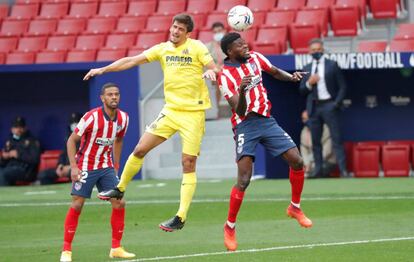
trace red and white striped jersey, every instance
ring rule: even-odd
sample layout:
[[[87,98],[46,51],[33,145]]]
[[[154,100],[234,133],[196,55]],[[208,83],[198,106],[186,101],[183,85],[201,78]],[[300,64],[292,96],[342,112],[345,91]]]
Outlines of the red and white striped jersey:
[[[247,109],[245,115],[246,115],[250,112],[255,112],[266,117],[270,117],[271,103],[267,96],[267,92],[262,81],[262,71],[269,71],[272,66],[268,59],[261,54],[250,50],[250,57],[245,64],[241,64],[237,63],[237,64],[230,63],[225,61],[222,70],[219,75],[218,82],[219,87],[226,100],[228,100],[234,95],[239,93],[239,89],[242,79],[245,75],[253,75],[252,82],[245,93]],[[232,126],[234,127],[243,121],[245,117],[241,117],[236,114],[235,110],[231,109],[233,114],[231,118]]]
[[[81,140],[80,147],[76,155],[77,164],[79,169],[83,171],[88,171],[105,168],[113,167],[112,154],[112,149],[115,138],[124,136],[126,132],[129,122],[129,118],[128,114],[118,109],[116,118],[112,121],[104,111],[103,107],[98,107],[87,112],[81,119],[74,131],[77,135],[81,136]]]

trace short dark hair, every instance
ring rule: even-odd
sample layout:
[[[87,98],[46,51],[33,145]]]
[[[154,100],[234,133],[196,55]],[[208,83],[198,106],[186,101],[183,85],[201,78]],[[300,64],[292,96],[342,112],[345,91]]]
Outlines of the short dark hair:
[[[309,46],[316,43],[321,44],[323,47],[323,43],[322,39],[318,38],[314,38],[310,40],[308,44]]]
[[[173,24],[176,21],[180,23],[185,24],[187,28],[187,32],[192,32],[194,28],[194,23],[193,19],[190,15],[183,13],[176,15],[173,18]]]
[[[225,53],[228,56],[227,50],[228,51],[230,45],[235,41],[240,38],[241,38],[241,35],[235,32],[231,32],[229,33],[228,33],[222,38],[221,43],[221,48],[224,54]]]
[[[119,89],[118,85],[114,83],[110,82],[109,82],[105,84],[104,84],[101,89],[101,95],[102,95],[104,94],[106,89],[112,87],[117,87]]]
[[[224,29],[224,24],[221,22],[214,22],[212,25],[211,29],[215,29],[214,28],[220,27]]]

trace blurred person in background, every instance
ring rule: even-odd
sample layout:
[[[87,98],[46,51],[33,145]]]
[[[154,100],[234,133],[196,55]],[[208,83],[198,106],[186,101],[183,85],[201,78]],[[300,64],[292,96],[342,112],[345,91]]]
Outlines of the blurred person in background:
[[[69,136],[75,129],[82,116],[80,113],[75,113],[75,112],[71,114],[68,125],[68,135],[65,139],[65,146],[62,153],[60,154],[58,162],[57,167],[44,170],[38,174],[38,178],[41,185],[53,184],[60,178],[66,177],[68,182],[70,181],[70,165],[67,153],[66,143]],[[76,146],[76,148],[79,148],[79,142]]]
[[[25,119],[19,115],[13,120],[12,124],[10,137],[6,141],[1,153],[0,166],[0,185],[6,186],[9,185],[15,185],[18,183],[29,183],[35,181],[39,162],[40,160],[40,144],[38,140],[32,136],[30,132],[27,128]]]

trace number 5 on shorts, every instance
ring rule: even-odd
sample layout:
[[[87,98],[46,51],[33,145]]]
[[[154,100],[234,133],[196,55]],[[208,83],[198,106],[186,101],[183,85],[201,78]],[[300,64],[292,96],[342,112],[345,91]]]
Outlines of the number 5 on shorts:
[[[243,150],[244,138],[244,134],[239,134],[237,140],[237,153],[240,154]]]

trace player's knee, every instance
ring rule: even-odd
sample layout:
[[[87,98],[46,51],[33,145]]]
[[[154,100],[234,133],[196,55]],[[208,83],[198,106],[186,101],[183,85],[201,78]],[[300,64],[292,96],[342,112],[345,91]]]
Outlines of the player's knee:
[[[114,207],[112,208],[120,209],[125,208],[126,203],[125,200],[121,199],[122,200],[117,200],[113,201],[112,206]]]
[[[195,170],[196,161],[196,157],[190,156],[183,156],[182,161],[182,165],[184,173],[194,172]]]
[[[133,155],[139,158],[144,158],[147,152],[147,151],[143,149],[138,145],[139,146],[136,146],[133,152]]]
[[[299,154],[290,164],[291,167],[295,170],[299,170],[304,168],[304,164],[303,159]]]
[[[249,185],[250,184],[251,172],[246,170],[239,173],[238,186],[238,187],[241,191],[245,191]]]
[[[71,205],[71,209],[72,207],[75,211],[80,212],[81,212],[81,211],[83,207],[83,203],[84,205],[83,201],[73,201]]]

